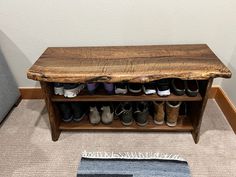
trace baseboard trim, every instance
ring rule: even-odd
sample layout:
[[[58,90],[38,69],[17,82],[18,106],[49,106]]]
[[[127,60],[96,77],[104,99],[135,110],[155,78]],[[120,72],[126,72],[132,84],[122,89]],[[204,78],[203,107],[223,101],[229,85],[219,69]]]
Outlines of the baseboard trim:
[[[224,114],[228,121],[235,133],[236,135],[236,109],[228,97],[225,93],[220,87],[216,86],[217,87],[212,87],[209,94],[209,98],[211,99],[215,99],[215,100]],[[43,99],[43,94],[41,88],[19,88],[21,94],[21,98],[24,99]]]
[[[217,86],[217,90],[214,98],[217,103],[225,116],[227,119],[229,123],[234,131],[235,135],[236,133],[236,109],[232,102],[231,102],[229,98],[226,94],[222,88],[218,87]]]
[[[38,88],[19,88],[21,94],[21,98],[24,99],[43,99],[43,93],[40,87],[36,87]]]

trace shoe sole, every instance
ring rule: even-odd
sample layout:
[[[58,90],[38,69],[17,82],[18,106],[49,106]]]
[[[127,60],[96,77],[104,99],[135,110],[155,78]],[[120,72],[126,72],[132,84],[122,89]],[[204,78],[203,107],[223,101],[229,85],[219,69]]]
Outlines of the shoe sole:
[[[136,123],[137,125],[143,127],[147,125],[148,123],[148,121],[142,124],[137,122]]]
[[[63,121],[67,123],[72,121],[73,120],[73,116],[71,116],[70,119],[66,120],[62,119]]]
[[[123,89],[115,88],[115,94],[127,94],[128,90],[127,89]]]
[[[122,124],[126,126],[129,126],[133,124],[133,121],[128,123],[123,122],[121,121]]]
[[[143,89],[142,87],[144,93],[147,95],[156,94],[156,90],[154,89],[146,89],[143,85]]]
[[[164,124],[164,120],[162,121],[158,121],[154,120],[154,122],[156,125],[160,125]]]
[[[132,93],[138,93],[142,92],[142,89],[138,90],[134,90],[129,88],[129,91]]]
[[[100,124],[101,121],[97,122],[91,122],[91,121],[89,122],[93,125],[97,125]]]
[[[86,113],[85,112],[81,117],[77,119],[75,118],[72,119],[76,122],[82,121],[81,120],[85,117]]]
[[[162,91],[160,91],[158,90],[157,92],[159,96],[169,96],[170,94],[170,89]]]
[[[148,95],[156,94],[156,91],[144,91],[145,94]]]
[[[113,120],[110,122],[104,122],[102,121],[103,124],[108,125],[112,124]]]
[[[173,127],[177,125],[177,122],[173,123],[166,122],[166,123],[169,127]]]

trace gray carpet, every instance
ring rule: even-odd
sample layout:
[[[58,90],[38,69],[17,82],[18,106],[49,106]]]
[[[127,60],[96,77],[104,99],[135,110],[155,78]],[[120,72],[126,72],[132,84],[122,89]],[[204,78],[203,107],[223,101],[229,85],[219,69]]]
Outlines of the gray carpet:
[[[124,152],[128,151],[145,152],[155,152],[179,154],[188,161],[190,167],[191,173],[193,177],[232,177],[236,176],[236,137],[231,129],[222,113],[219,109],[215,101],[209,100],[203,121],[201,135],[199,144],[194,144],[191,133],[97,133],[83,133],[63,132],[58,142],[52,142],[49,129],[49,125],[46,111],[43,100],[23,100],[20,104],[9,116],[0,129],[0,176],[3,177],[13,176],[17,177],[26,176],[35,177],[33,176],[64,177],[76,176],[78,165],[80,158],[80,153],[85,150],[90,151],[107,151]]]

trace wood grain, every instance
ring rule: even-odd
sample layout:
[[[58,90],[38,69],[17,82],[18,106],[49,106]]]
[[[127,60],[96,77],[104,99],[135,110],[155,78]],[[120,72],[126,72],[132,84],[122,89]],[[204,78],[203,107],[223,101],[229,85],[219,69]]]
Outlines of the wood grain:
[[[27,75],[29,79],[50,82],[60,82],[64,83],[77,82],[81,82],[81,83],[94,81],[95,82],[118,82],[123,81],[143,83],[164,78],[170,78],[193,79],[200,80],[218,77],[228,78],[232,76],[229,70],[210,49],[207,45],[203,44],[195,45],[170,45],[148,46],[128,46],[106,47],[52,47],[48,48],[28,71]]]
[[[179,131],[183,132],[184,131],[188,131],[188,132],[193,130],[193,127],[190,121],[187,117],[179,117],[178,120],[178,124],[174,127],[170,127],[164,124],[162,125],[158,125],[154,124],[152,119],[150,115],[148,122],[148,124],[144,127],[142,127],[138,126],[134,121],[132,125],[128,126],[124,126],[119,119],[113,121],[112,124],[108,125],[105,125],[101,123],[98,125],[93,125],[89,123],[88,117],[87,117],[80,122],[76,123],[76,122],[67,123],[61,122],[60,126],[60,130],[70,130],[89,131]]]

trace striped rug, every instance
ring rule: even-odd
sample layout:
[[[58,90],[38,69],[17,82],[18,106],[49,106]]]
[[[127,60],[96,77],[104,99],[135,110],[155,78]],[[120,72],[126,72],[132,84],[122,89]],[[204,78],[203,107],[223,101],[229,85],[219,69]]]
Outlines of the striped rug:
[[[82,155],[81,161],[79,166],[78,171],[77,177],[191,177],[189,167],[187,162],[178,155],[167,154],[157,153],[149,153],[127,152],[118,153],[96,152],[84,152]]]

